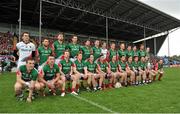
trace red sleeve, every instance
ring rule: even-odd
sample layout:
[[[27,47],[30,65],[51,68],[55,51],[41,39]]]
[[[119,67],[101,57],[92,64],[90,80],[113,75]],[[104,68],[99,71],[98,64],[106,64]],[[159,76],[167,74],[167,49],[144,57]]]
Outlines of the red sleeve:
[[[72,65],[72,67],[76,67],[76,64],[72,63],[71,67]]]
[[[109,59],[110,55],[110,52],[108,51],[106,56],[106,60],[109,61],[110,61],[110,57]]]
[[[63,66],[59,63],[58,62],[58,67],[62,67]]]
[[[158,68],[158,63],[156,63],[155,65],[155,69],[157,72]]]
[[[20,75],[22,73],[18,70],[16,73],[16,76]]]
[[[119,60],[119,56],[117,54],[116,56],[116,60],[118,61]]]
[[[38,57],[39,53],[38,49],[36,49],[36,50],[36,54]]]
[[[111,68],[110,64],[108,64],[108,68]]]
[[[41,77],[43,73],[43,72],[42,68],[39,73],[40,75]]]

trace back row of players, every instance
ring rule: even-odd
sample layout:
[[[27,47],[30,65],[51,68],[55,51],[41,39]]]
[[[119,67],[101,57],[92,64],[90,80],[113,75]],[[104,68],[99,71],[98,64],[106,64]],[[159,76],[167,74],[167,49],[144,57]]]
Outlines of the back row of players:
[[[63,33],[59,33],[57,36],[57,41],[54,42],[52,46],[49,46],[49,39],[44,39],[41,46],[36,49],[34,44],[30,42],[30,37],[28,32],[24,32],[22,35],[22,42],[17,43],[16,48],[14,52],[14,56],[19,57],[18,62],[17,80],[15,84],[15,90],[17,98],[19,99],[23,97],[22,91],[25,87],[29,87],[29,94],[27,98],[28,103],[32,101],[32,95],[34,90],[38,91],[44,96],[46,95],[44,90],[47,86],[54,96],[58,88],[61,92],[61,96],[65,96],[65,89],[66,81],[72,81],[71,94],[78,95],[80,79],[87,81],[87,90],[101,90],[105,88],[104,82],[108,79],[108,88],[114,88],[115,84],[119,83],[123,86],[133,85],[137,85],[149,83],[156,80],[156,75],[159,74],[158,80],[160,80],[163,75],[163,62],[164,61],[160,60],[154,64],[150,63],[149,48],[145,49],[142,43],[139,50],[136,49],[136,46],[134,46],[132,51],[130,44],[125,50],[125,44],[123,43],[120,44],[120,49],[116,51],[116,47],[115,43],[111,43],[109,51],[106,47],[106,43],[103,43],[101,48],[100,45],[100,41],[96,40],[94,43],[94,47],[91,47],[89,39],[86,41],[84,46],[81,46],[77,43],[78,39],[76,35],[72,36],[72,43],[66,44],[62,41],[64,41]],[[34,67],[36,62],[40,63],[37,71]]]

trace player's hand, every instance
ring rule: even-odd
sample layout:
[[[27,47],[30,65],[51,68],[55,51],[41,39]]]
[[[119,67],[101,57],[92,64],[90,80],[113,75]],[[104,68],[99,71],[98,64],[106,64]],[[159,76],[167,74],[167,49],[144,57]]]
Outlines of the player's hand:
[[[51,83],[47,83],[48,88],[52,88],[52,84]]]

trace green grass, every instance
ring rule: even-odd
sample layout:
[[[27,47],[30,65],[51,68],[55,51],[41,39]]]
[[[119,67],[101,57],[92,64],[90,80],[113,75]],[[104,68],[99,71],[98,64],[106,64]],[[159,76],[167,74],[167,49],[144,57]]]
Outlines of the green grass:
[[[108,108],[115,112],[119,112],[128,113],[135,112],[139,113],[148,112],[157,112],[155,113],[168,112],[170,113],[175,112],[180,112],[180,68],[170,68],[165,70],[165,74],[163,80],[163,81],[143,86],[114,89],[102,91],[99,91],[95,93],[82,92],[79,96],[85,98],[98,104]],[[108,112],[90,104],[84,101],[78,99],[68,94],[63,98],[59,96],[38,97],[36,100],[29,104],[24,101],[22,102],[16,101],[14,94],[14,88],[13,88],[15,81],[15,77],[16,77],[14,73],[5,73],[0,75],[0,112],[22,112],[20,113],[27,112],[53,112],[72,113],[70,112],[80,113],[84,112],[99,113]]]

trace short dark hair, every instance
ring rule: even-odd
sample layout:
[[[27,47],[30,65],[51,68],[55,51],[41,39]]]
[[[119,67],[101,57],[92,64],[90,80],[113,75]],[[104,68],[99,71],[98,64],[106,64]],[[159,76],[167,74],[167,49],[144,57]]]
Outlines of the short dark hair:
[[[28,57],[26,60],[26,63],[28,63],[28,61],[35,61],[32,57]]]
[[[28,32],[23,32],[21,35],[21,39],[24,35],[25,34],[29,34],[30,36],[30,33]]]
[[[43,41],[48,40],[49,42],[49,39],[48,38],[44,38]]]

